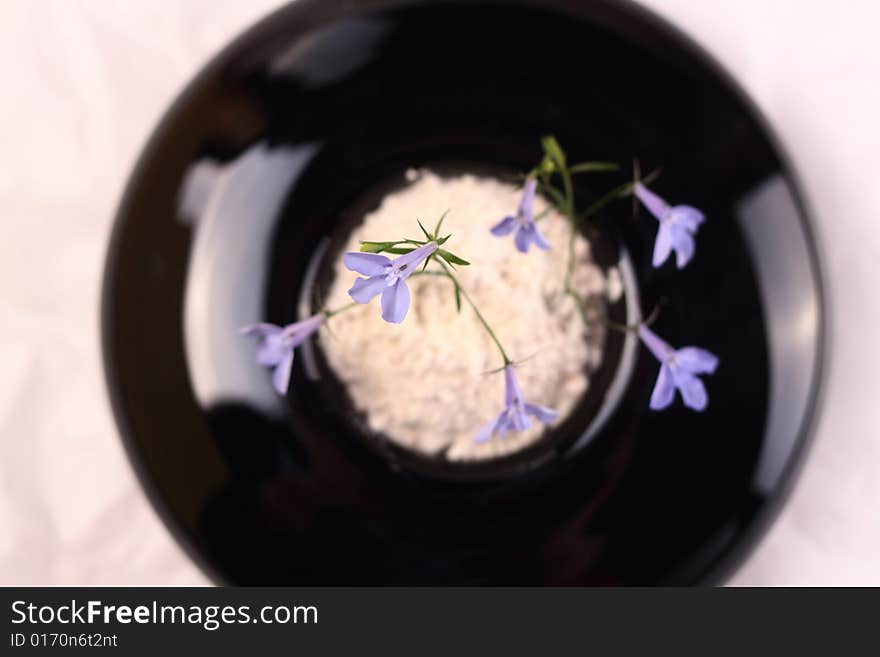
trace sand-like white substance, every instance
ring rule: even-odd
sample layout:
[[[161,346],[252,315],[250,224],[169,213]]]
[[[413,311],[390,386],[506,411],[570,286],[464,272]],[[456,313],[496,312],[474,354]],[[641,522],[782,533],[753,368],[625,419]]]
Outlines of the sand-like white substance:
[[[533,247],[527,255],[516,251],[512,235],[501,239],[490,234],[489,227],[517,208],[522,192],[511,184],[469,175],[446,179],[428,171],[412,172],[410,186],[391,195],[351,234],[345,250],[357,251],[361,240],[384,241],[419,235],[416,218],[432,228],[443,211],[449,210],[443,230],[454,234],[445,247],[473,264],[458,268],[457,276],[501,339],[511,358],[518,360],[517,375],[527,401],[539,403],[559,411],[562,422],[588,389],[588,372],[599,366],[605,334],[601,326],[586,328],[572,299],[562,294],[569,230],[565,218],[553,209],[539,224],[553,248],[548,252]],[[442,454],[453,461],[485,459],[517,451],[539,439],[546,428],[536,420],[531,429],[480,445],[474,443],[474,435],[504,407],[504,374],[486,374],[502,364],[497,350],[466,302],[458,314],[451,282],[440,277],[422,276],[408,279],[413,301],[407,317],[399,326],[381,320],[379,298],[332,318],[329,331],[321,331],[321,344],[334,371],[346,385],[356,408],[365,413],[370,428],[396,443],[426,455]],[[588,241],[578,236],[573,284],[582,297],[604,301],[610,291],[601,270],[591,260]],[[334,308],[351,302],[347,292],[356,277],[339,259],[326,307]],[[536,213],[549,205],[538,197]]]

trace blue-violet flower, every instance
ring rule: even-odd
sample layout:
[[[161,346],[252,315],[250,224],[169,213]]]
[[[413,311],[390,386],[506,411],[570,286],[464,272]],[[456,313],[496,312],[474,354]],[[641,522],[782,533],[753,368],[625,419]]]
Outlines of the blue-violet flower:
[[[438,249],[438,243],[431,241],[393,260],[381,254],[361,252],[349,252],[344,255],[343,262],[348,269],[368,277],[356,279],[348,294],[357,302],[363,304],[368,303],[372,298],[381,293],[382,317],[386,322],[399,323],[405,318],[410,304],[410,293],[405,281],[418,267],[422,262]]]
[[[529,416],[533,416],[545,424],[553,421],[559,416],[556,411],[542,406],[525,402],[523,394],[516,378],[513,366],[508,364],[504,369],[505,375],[505,408],[497,417],[480,430],[476,438],[478,444],[486,441],[496,434],[503,438],[509,430],[526,430],[531,426],[532,420]]]
[[[677,267],[681,270],[692,258],[695,251],[695,243],[694,236],[705,219],[704,214],[696,208],[686,205],[672,206],[641,183],[637,182],[634,187],[634,194],[660,223],[654,247],[653,258],[653,267],[660,267],[668,258],[673,249],[676,254]]]
[[[638,335],[646,346],[661,363],[660,371],[650,399],[650,408],[654,410],[663,410],[673,402],[676,388],[680,391],[685,406],[697,411],[704,411],[708,404],[708,395],[704,385],[697,375],[714,373],[720,361],[715,355],[705,349],[689,346],[676,350],[659,337],[642,323],[638,329]]]
[[[506,236],[516,229],[515,242],[517,249],[523,253],[527,253],[532,243],[545,250],[550,249],[550,245],[540,231],[534,219],[534,202],[537,182],[535,178],[531,177],[526,180],[521,201],[516,216],[507,216],[491,229],[491,233],[496,236]]]
[[[283,327],[268,323],[259,323],[242,327],[240,333],[247,336],[255,336],[259,338],[256,351],[256,359],[259,364],[273,368],[273,384],[278,393],[283,395],[287,392],[294,355],[294,349],[300,345],[321,327],[326,319],[323,312],[303,320]]]

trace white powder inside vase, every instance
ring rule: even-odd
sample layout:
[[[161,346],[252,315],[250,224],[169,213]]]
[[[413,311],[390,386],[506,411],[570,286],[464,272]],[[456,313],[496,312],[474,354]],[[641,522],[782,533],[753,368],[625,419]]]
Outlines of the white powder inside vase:
[[[554,408],[560,415],[555,424],[563,421],[581,400],[589,385],[588,373],[600,364],[605,329],[597,325],[586,327],[573,300],[562,293],[570,232],[565,218],[554,209],[540,220],[540,228],[553,248],[547,252],[533,246],[526,255],[516,250],[512,235],[501,238],[490,235],[489,228],[517,208],[522,190],[499,180],[466,175],[447,179],[425,170],[408,174],[409,186],[388,196],[350,235],[345,251],[359,251],[360,241],[385,241],[420,235],[415,219],[432,228],[441,214],[449,209],[442,232],[454,234],[445,247],[473,264],[457,267],[457,276],[497,334],[511,358],[519,362],[516,372],[526,400]],[[451,281],[439,276],[409,277],[412,304],[402,325],[388,324],[381,319],[379,298],[336,316],[321,334],[321,345],[334,372],[344,382],[356,408],[365,414],[369,427],[395,443],[425,455],[443,454],[451,461],[487,459],[518,451],[540,439],[548,427],[535,420],[531,428],[477,445],[473,439],[479,430],[502,410],[504,403],[504,373],[487,374],[503,365],[497,350],[466,301],[458,313]],[[583,299],[606,300],[609,287],[601,270],[592,262],[589,243],[579,235],[575,242],[575,266],[571,283]],[[335,265],[335,278],[325,302],[331,309],[351,302],[347,292],[357,275],[345,268],[340,257]],[[536,214],[549,206],[540,196],[535,205]]]

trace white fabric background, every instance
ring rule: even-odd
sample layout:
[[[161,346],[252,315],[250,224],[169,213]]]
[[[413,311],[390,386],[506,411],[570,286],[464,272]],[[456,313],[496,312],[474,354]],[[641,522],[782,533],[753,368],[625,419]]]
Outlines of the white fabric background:
[[[208,582],[171,539],[144,497],[124,456],[105,400],[98,337],[99,280],[113,212],[129,170],[154,124],[185,82],[229,39],[278,4],[277,0],[126,0],[2,0],[0,14],[0,208],[0,584],[200,584]],[[700,41],[737,76],[778,129],[801,174],[819,220],[835,318],[828,394],[814,449],[787,508],[755,554],[732,579],[733,584],[880,584],[880,400],[874,378],[880,370],[877,276],[880,272],[880,196],[877,192],[880,44],[875,33],[880,14],[877,0],[848,0],[844,3],[803,0],[645,0]]]

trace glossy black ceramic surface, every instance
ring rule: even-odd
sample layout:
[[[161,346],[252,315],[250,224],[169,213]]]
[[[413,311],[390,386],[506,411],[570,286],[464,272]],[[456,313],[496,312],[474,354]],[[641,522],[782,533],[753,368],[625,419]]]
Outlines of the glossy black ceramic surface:
[[[242,584],[644,584],[718,582],[758,539],[789,487],[816,411],[824,341],[824,301],[808,220],[791,172],[765,124],[728,78],[702,53],[658,19],[628,4],[610,1],[442,2],[299,0],[254,27],[216,58],[170,109],[142,156],[120,207],[106,269],[103,324],[106,373],[119,427],[141,479],[166,521],[191,554],[219,581]],[[658,364],[635,345],[613,405],[587,440],[593,410],[542,458],[466,477],[422,468],[368,446],[329,395],[315,346],[297,356],[289,398],[279,399],[236,328],[257,318],[285,324],[309,304],[309,290],[342,227],[356,220],[371,195],[413,165],[527,168],[540,157],[539,136],[554,132],[574,159],[641,160],[645,168],[664,167],[655,189],[671,201],[694,204],[707,212],[695,259],[684,271],[649,266],[656,222],[620,201],[600,217],[610,252],[627,257],[638,292],[625,302],[647,310],[666,299],[656,330],[675,345],[703,345],[721,356],[720,370],[707,381],[712,403],[703,415],[676,406],[662,414],[647,410]],[[596,198],[623,177],[583,177],[579,197]]]

